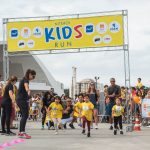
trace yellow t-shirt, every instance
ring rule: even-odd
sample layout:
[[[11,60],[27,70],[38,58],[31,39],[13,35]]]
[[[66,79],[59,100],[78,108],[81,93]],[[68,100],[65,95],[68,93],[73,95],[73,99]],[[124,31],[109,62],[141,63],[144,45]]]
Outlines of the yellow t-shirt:
[[[85,116],[88,121],[92,121],[93,112],[94,106],[91,102],[84,102],[81,104],[82,116]]]
[[[136,85],[136,87],[140,88],[144,85],[140,82],[140,84],[139,81]]]
[[[126,94],[125,90],[121,90],[121,97],[122,99],[126,99]]]
[[[113,116],[117,117],[123,115],[124,111],[124,108],[121,106],[119,106],[115,105],[115,107],[114,105],[112,109],[113,113],[112,112]]]
[[[54,102],[52,103],[51,103],[49,107],[50,109],[51,118],[62,118],[62,116],[63,108],[61,104],[57,104]]]
[[[78,117],[82,117],[80,115],[82,102],[78,102],[73,106],[75,107],[73,116]]]

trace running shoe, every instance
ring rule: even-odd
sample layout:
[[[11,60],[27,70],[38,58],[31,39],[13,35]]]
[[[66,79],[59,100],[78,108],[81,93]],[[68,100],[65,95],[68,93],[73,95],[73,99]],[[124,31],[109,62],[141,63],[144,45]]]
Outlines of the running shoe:
[[[16,133],[15,133],[11,131],[5,134],[7,136],[16,136]]]
[[[120,131],[120,134],[123,135],[123,131]]]
[[[96,124],[95,129],[98,129],[98,125],[97,126]]]
[[[86,135],[85,132],[85,130],[82,130],[82,134],[85,135]]]
[[[114,130],[114,135],[117,135],[117,130]]]
[[[113,126],[111,125],[109,129],[112,130],[113,130]]]
[[[88,132],[87,135],[87,137],[90,137],[90,132]]]
[[[25,133],[20,133],[19,136],[21,138],[27,139],[31,139],[31,136]]]
[[[1,132],[1,135],[5,135],[6,134],[6,130],[5,130]]]
[[[65,123],[64,125],[64,129],[67,129],[67,127]]]
[[[69,124],[69,125],[71,129],[75,129],[75,127],[71,124]]]
[[[44,127],[43,124],[41,130],[44,130]]]
[[[82,127],[82,124],[80,123],[79,122],[78,126]]]
[[[58,135],[58,131],[55,131],[55,135]]]

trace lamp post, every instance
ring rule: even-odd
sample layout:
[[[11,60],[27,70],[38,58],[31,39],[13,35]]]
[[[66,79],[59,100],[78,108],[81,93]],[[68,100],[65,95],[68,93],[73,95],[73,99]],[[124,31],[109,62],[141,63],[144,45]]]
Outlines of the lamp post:
[[[97,88],[97,81],[101,78],[96,76],[95,75],[96,86],[96,90]]]

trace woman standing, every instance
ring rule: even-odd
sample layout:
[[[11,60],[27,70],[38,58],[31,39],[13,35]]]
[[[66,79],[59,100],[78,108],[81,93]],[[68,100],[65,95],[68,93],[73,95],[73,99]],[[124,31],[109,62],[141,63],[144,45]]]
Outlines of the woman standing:
[[[23,78],[20,82],[17,95],[17,104],[20,110],[21,116],[19,133],[19,137],[29,139],[32,137],[30,136],[29,135],[25,133],[25,128],[26,124],[29,114],[29,99],[30,95],[29,82],[30,81],[35,79],[36,73],[34,70],[28,69],[26,72],[25,77],[23,77]]]
[[[1,106],[2,106],[2,116],[1,120],[2,130],[2,134],[4,134],[10,136],[17,135],[11,131],[10,130],[11,112],[12,114],[12,106],[15,101],[15,96],[13,90],[13,85],[15,85],[17,81],[17,77],[16,76],[12,76],[7,82],[6,87],[5,85],[4,93]],[[6,131],[5,129],[5,124],[7,129]]]
[[[100,97],[100,96],[95,87],[95,85],[92,81],[92,84],[91,82],[88,90],[89,97],[91,102],[94,106],[94,111],[93,109],[94,114],[95,128],[96,129],[98,129],[98,105]]]

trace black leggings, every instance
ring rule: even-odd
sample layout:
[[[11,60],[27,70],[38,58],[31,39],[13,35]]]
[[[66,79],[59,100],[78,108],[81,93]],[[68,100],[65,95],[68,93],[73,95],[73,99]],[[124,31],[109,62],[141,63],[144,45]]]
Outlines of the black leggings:
[[[2,128],[2,132],[5,132],[5,126],[6,124],[7,130],[6,132],[9,133],[10,131],[10,122],[11,118],[12,106],[11,104],[2,104],[2,113],[1,122]]]
[[[116,130],[119,122],[120,131],[121,129],[122,131],[122,116],[117,116],[119,117],[114,117],[114,127]]]
[[[46,124],[45,123],[46,115],[46,109],[44,108],[43,107],[41,111],[42,113],[42,125]]]
[[[25,128],[26,124],[29,114],[29,108],[28,103],[18,103],[18,106],[20,110],[21,115],[20,126],[20,130],[19,128],[20,132],[25,132]]]

